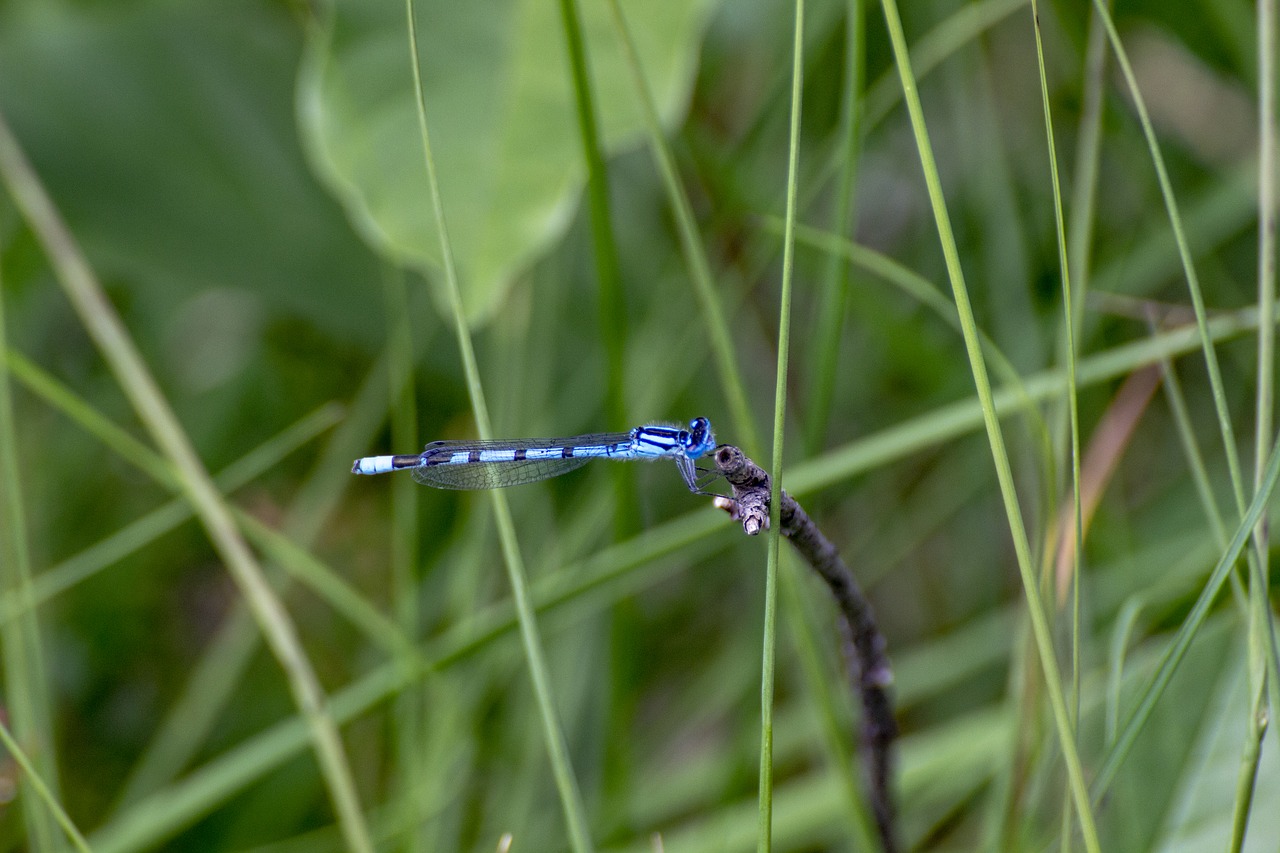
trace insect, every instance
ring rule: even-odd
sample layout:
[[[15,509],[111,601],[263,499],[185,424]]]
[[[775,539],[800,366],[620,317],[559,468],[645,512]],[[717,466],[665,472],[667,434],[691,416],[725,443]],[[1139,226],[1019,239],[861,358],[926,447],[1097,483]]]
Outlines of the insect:
[[[673,459],[690,491],[704,495],[695,461],[715,448],[715,439],[709,419],[698,417],[689,422],[688,428],[659,424],[637,426],[629,432],[590,434],[564,438],[495,440],[460,440],[431,442],[420,454],[363,457],[354,462],[353,473],[370,475],[410,469],[416,482],[439,488],[465,490],[499,488],[544,480],[576,469],[592,459],[636,460]]]

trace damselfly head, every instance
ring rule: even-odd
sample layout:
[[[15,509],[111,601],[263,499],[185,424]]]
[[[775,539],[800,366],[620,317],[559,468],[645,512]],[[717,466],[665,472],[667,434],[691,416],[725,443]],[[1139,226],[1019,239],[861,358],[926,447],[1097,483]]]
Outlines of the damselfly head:
[[[685,453],[690,459],[695,459],[713,450],[716,444],[711,425],[708,419],[699,417],[692,420],[689,425],[688,436],[685,447]]]

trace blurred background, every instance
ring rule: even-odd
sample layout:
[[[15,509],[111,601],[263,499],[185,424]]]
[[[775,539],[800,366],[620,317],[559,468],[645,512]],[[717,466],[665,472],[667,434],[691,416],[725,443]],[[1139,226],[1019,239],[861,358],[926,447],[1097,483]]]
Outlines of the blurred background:
[[[350,460],[477,434],[443,280],[415,107],[405,11],[399,4],[0,1],[0,108],[209,472],[215,474],[288,611],[338,722],[359,801],[378,850],[482,850],[559,850],[570,844],[518,633],[489,496],[418,488],[407,477],[352,478]],[[644,106],[606,4],[579,4],[608,175],[617,281],[602,280],[560,6],[490,2],[416,4],[427,118],[480,375],[497,436],[553,436],[709,416],[720,439],[768,460],[778,327],[794,8],[779,0],[635,0],[621,4],[697,230],[689,247],[649,136]],[[1199,594],[1239,519],[1183,271],[1133,99],[1084,1],[1039,6],[1078,315],[1081,444],[1090,454],[1078,632],[1072,626],[1073,559],[1058,532],[1071,510],[1062,281],[1031,7],[1016,0],[904,2],[902,19],[970,293],[1005,410],[1011,462],[1071,701],[1087,779],[1107,762],[1142,687]],[[900,828],[907,850],[1042,849],[1078,844],[1009,531],[880,5],[810,0],[806,12],[796,263],[784,481],[841,551],[870,596],[896,670]],[[147,431],[70,304],[36,235],[7,194],[0,201],[0,283],[14,428],[2,437],[18,462],[4,527],[4,707],[34,698],[36,732],[23,741],[73,821],[97,850],[331,850],[345,843],[286,679],[202,527],[163,476]],[[670,465],[603,465],[507,492],[536,604],[557,709],[595,843],[604,850],[754,850],[766,549],[685,488]],[[1215,333],[1237,453],[1252,484],[1257,376],[1257,24],[1249,3],[1118,1],[1113,13],[1163,152]],[[1099,832],[1108,850],[1227,849],[1250,700],[1243,582],[1217,601],[1098,801]],[[789,556],[782,567],[775,730],[775,846],[786,851],[868,849],[853,698],[844,679],[835,616],[825,589]],[[62,849],[63,841],[16,764],[1,764],[0,850]],[[1280,773],[1266,740],[1245,849],[1274,849]],[[723,315],[732,357],[716,356],[714,313]],[[698,256],[706,259],[714,310],[698,288]],[[1079,693],[1071,685],[1073,644],[1079,647]]]

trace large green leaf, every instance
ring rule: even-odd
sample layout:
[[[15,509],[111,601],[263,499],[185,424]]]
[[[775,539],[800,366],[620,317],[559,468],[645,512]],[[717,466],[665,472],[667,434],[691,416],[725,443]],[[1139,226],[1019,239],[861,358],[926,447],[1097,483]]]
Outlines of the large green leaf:
[[[0,5],[0,106],[94,267],[120,297],[129,323],[145,347],[180,310],[215,328],[227,317],[187,301],[212,288],[234,292],[245,314],[273,322],[294,315],[342,337],[375,324],[353,315],[352,306],[379,292],[377,260],[351,230],[324,187],[317,183],[297,139],[294,105],[297,66],[303,45],[298,25],[280,7],[253,0],[217,4],[136,2],[123,4],[13,3]],[[42,329],[25,316],[16,343],[38,358],[40,341],[56,340],[66,329]],[[184,340],[164,356],[167,367],[197,356],[197,349]],[[20,283],[27,270],[12,265],[4,272],[9,284]]]
[[[565,231],[585,171],[559,4],[546,0],[486,0],[469,4],[427,0],[416,5],[427,114],[450,235],[460,271],[467,316],[479,320],[494,308],[514,276]],[[404,6],[384,3],[336,2],[326,26],[315,32],[300,81],[300,113],[314,161],[370,244],[396,262],[426,271],[439,269],[440,253],[418,128]],[[647,0],[624,5],[650,86],[667,123],[682,113],[695,69],[700,36],[713,0]],[[606,146],[613,149],[635,142],[642,126],[642,112],[605,4],[584,2],[581,7],[590,66]]]

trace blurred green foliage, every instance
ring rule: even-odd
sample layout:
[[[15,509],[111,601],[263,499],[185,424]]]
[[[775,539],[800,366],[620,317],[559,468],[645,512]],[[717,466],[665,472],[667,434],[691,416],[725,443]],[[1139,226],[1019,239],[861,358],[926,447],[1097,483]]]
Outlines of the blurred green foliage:
[[[0,2],[0,106],[208,467],[217,473],[332,401],[343,405],[230,493],[233,503],[321,561],[439,665],[423,677],[325,595],[316,567],[271,568],[339,718],[356,785],[380,850],[494,850],[509,831],[517,851],[567,846],[486,499],[348,475],[351,457],[396,451],[388,418],[417,408],[416,441],[474,435],[459,356],[439,288],[401,5]],[[950,405],[973,398],[973,379],[951,320],[856,264],[850,274],[828,422],[814,424],[824,291],[834,255],[805,242],[798,255],[788,443],[797,493],[867,587],[896,666],[901,742],[900,821],[912,849],[1038,849],[1061,842],[1065,788],[990,456],[978,419],[946,433]],[[150,533],[134,524],[174,495],[45,398],[15,367],[13,389],[22,507],[36,584],[75,576],[37,608],[61,803],[98,850],[322,850],[340,847],[332,809],[277,662],[263,649],[201,527],[178,517]],[[604,124],[628,330],[625,377],[606,369],[567,60],[552,3],[421,4],[427,101],[490,410],[503,435],[571,434],[704,414],[734,443],[670,207],[601,9],[582,3]],[[608,473],[594,469],[509,493],[537,597],[556,699],[596,843],[610,850],[718,850],[754,849],[763,553],[658,465],[637,472],[636,537],[615,542]],[[930,0],[901,8],[979,326],[1024,377],[1061,366],[1063,307],[1030,9],[1017,2]],[[700,226],[760,431],[771,417],[793,8],[775,0],[625,4]],[[1219,556],[1173,418],[1159,393],[1142,412],[1089,529],[1082,579],[1080,755],[1095,771],[1154,665]],[[1256,24],[1249,3],[1119,3],[1115,16],[1156,124],[1210,311],[1225,317],[1256,302]],[[800,222],[825,229],[836,219],[838,172],[856,165],[855,240],[949,291],[879,6],[810,0],[806,40]],[[1248,708],[1244,611],[1224,595],[1096,811],[1106,850],[1225,849]],[[1072,272],[1091,293],[1076,340],[1083,360],[1152,334],[1116,295],[1177,307],[1189,302],[1150,159],[1122,80],[1108,66],[1087,265]],[[820,670],[835,686],[848,747],[856,727],[823,588],[784,561],[801,591],[801,607],[783,610],[776,720],[776,847],[785,850],[853,850],[849,801],[794,632],[817,630]],[[0,284],[8,346],[128,433],[146,440],[136,415],[69,307],[38,243],[6,195],[0,203]],[[1070,480],[1061,395],[1005,422],[1032,545],[1048,553]],[[1064,0],[1040,8],[1057,145],[1070,204],[1075,199],[1090,6]],[[1183,347],[1176,366],[1220,504],[1232,506],[1201,354]],[[1247,331],[1219,347],[1236,435],[1252,447],[1256,337]],[[851,158],[839,127],[850,4],[865,23],[865,119]],[[1274,737],[1265,740],[1246,850],[1274,847],[1280,779]],[[1126,371],[1081,388],[1082,443],[1089,444]],[[0,809],[0,848],[29,849],[30,819],[13,805]],[[605,386],[621,380],[629,390],[629,423],[605,423]],[[391,341],[407,315],[414,349],[407,379]],[[1070,611],[1053,604],[1062,660],[1070,672]],[[28,792],[12,763],[3,781]]]

